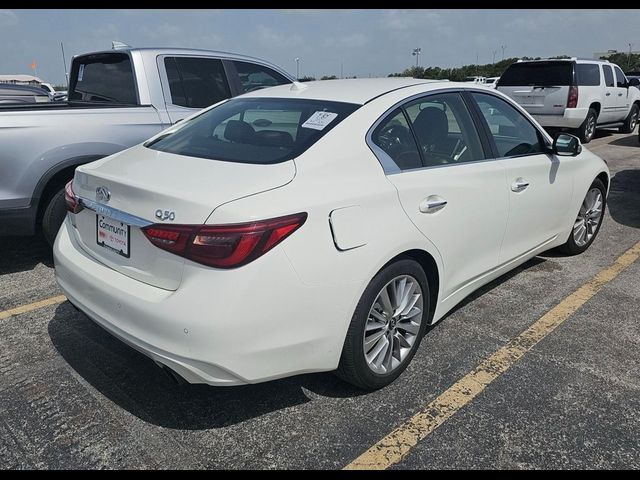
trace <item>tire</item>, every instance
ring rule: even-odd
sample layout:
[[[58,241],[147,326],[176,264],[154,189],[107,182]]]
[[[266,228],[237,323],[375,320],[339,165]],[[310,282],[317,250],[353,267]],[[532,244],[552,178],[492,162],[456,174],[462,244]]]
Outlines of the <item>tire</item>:
[[[65,218],[67,212],[66,207],[64,193],[64,187],[55,193],[49,200],[43,214],[42,223],[42,232],[45,239],[49,244],[52,247],[56,237],[56,236]]]
[[[623,126],[619,128],[620,133],[624,133],[628,134],[633,132],[638,122],[638,118],[640,111],[640,109],[637,104],[634,104],[631,109],[630,113],[627,117]]]
[[[590,142],[593,137],[595,133],[597,122],[597,113],[595,109],[589,108],[587,116],[581,126],[576,130],[576,134],[580,139],[582,144],[586,144]]]
[[[379,389],[393,382],[405,369],[418,349],[426,328],[429,317],[430,298],[427,278],[421,266],[413,259],[403,258],[384,267],[371,281],[365,290],[354,312],[345,340],[338,369],[336,373],[340,378],[364,390],[374,390]],[[402,344],[400,337],[407,343],[407,337],[412,343],[403,354],[400,348],[393,350],[389,358],[390,366],[387,372],[376,372],[365,357],[365,327],[377,322],[369,312],[382,305],[378,297],[384,288],[388,293],[390,282],[401,282],[403,277],[406,281],[405,286],[411,281],[416,281],[422,296],[415,300],[416,295],[419,291],[415,288],[413,295],[406,296],[414,302],[411,307],[407,306],[398,320],[389,317],[385,326],[370,330],[369,335],[374,335],[382,331],[388,348],[377,358],[386,357],[389,351],[389,337],[398,345]],[[403,316],[420,308],[422,310],[407,321]],[[369,355],[378,347],[379,343],[373,343]],[[409,333],[403,326],[411,327],[415,333]],[[378,309],[378,318],[386,313]],[[396,353],[402,357],[397,358]],[[419,326],[413,324],[419,322]]]
[[[589,188],[582,204],[571,232],[565,244],[564,244],[558,248],[559,251],[567,255],[577,255],[586,251],[596,238],[603,220],[606,207],[606,190],[603,182],[599,179],[595,179]],[[583,243],[575,238],[580,236],[576,228],[583,213],[583,208],[588,199],[590,194],[594,189],[599,191],[601,199],[600,215],[596,223],[592,229],[592,235]]]

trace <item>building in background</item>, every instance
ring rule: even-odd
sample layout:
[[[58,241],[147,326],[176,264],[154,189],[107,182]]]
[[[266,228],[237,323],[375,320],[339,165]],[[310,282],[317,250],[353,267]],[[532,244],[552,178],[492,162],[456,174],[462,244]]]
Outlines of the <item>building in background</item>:
[[[45,82],[38,77],[30,75],[22,74],[14,74],[12,75],[0,75],[0,83],[6,83],[17,84],[38,86]]]

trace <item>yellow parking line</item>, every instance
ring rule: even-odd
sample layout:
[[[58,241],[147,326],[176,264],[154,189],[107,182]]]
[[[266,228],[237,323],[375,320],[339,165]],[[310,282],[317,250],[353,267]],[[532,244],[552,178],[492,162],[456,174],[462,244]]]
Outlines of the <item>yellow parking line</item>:
[[[0,320],[8,318],[12,316],[21,314],[29,312],[46,306],[58,304],[64,302],[67,298],[63,295],[59,295],[25,305],[8,310],[0,311]]]
[[[383,438],[345,467],[345,469],[385,469],[399,462],[410,452],[413,447],[481,393],[487,386],[512,366],[529,350],[553,331],[605,286],[640,257],[640,241],[623,254],[617,260],[571,294],[527,329],[478,365],[475,369],[458,381],[410,419]]]

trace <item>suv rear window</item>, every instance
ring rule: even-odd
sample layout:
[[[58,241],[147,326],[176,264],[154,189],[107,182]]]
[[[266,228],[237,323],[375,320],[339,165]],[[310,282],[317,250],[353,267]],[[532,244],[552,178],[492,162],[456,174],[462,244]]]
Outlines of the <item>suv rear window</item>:
[[[124,53],[106,53],[80,57],[75,60],[72,67],[70,87],[68,97],[69,101],[81,101],[107,103],[134,104],[138,103],[133,70],[129,56]]]
[[[576,72],[577,82],[579,86],[600,86],[600,70],[597,64],[576,64]]]
[[[573,63],[564,61],[562,62],[532,62],[528,63],[524,62],[512,64],[507,69],[500,78],[497,86],[568,86],[573,85]]]
[[[262,164],[274,164],[295,158],[304,152],[328,132],[360,106],[348,103],[300,99],[260,98],[234,98],[191,119],[172,132],[145,144],[148,148],[180,155],[241,163]]]

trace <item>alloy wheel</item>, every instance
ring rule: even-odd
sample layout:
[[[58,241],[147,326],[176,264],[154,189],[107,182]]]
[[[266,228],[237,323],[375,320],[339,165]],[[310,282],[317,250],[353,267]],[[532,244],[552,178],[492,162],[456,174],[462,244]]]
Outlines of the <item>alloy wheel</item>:
[[[602,192],[596,188],[591,188],[588,192],[582,204],[573,228],[573,237],[577,246],[581,247],[587,244],[593,237],[597,231],[603,212],[603,201]]]
[[[400,366],[415,345],[420,330],[423,314],[423,293],[419,283],[415,278],[409,275],[401,275],[388,282],[378,294],[369,312],[366,322],[363,342],[365,359],[368,366],[372,371],[378,374],[388,374]]]

